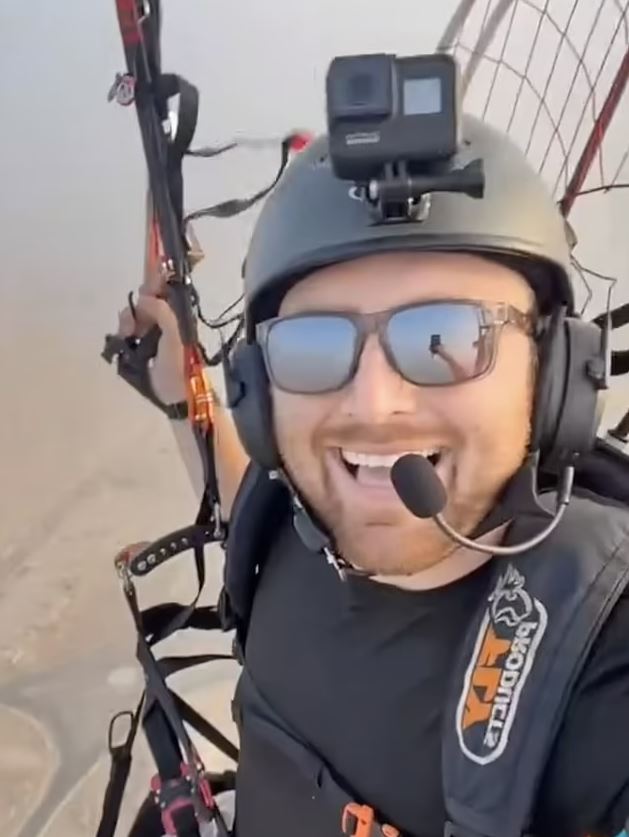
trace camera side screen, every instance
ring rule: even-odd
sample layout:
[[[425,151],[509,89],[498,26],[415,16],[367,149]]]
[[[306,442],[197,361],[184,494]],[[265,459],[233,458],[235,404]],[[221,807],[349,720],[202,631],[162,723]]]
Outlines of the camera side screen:
[[[403,111],[405,116],[439,114],[443,109],[443,103],[442,82],[440,78],[434,77],[432,78],[417,78],[405,79],[403,83]]]
[[[398,57],[394,55],[379,54],[336,57],[331,63],[326,81],[328,126],[331,160],[336,177],[363,183],[382,177],[387,166],[403,164],[412,176],[425,176],[443,168],[457,153],[459,142],[458,65],[450,55],[435,54]]]

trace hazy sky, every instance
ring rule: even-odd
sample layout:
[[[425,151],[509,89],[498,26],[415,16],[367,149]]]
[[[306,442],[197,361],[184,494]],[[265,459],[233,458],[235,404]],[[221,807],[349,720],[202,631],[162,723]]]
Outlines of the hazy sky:
[[[128,291],[138,285],[142,263],[145,165],[134,111],[105,102],[116,71],[125,69],[113,0],[14,3],[0,0],[0,367],[3,377],[0,429],[0,554],[11,555],[15,544],[99,462],[116,439],[133,429],[133,416],[144,407],[99,357],[105,332],[114,328]],[[201,104],[197,143],[212,143],[239,133],[280,134],[298,125],[315,130],[323,129],[324,79],[329,60],[338,53],[386,50],[408,54],[433,49],[452,4],[425,0],[320,0],[309,4],[282,0],[164,0],[164,68],[182,74],[200,87]],[[239,269],[255,213],[229,223],[201,222],[195,227],[208,256],[195,275],[207,309],[217,311],[239,293]],[[271,153],[239,153],[214,162],[192,161],[187,166],[187,204],[191,209],[256,189],[274,175],[278,155]]]
[[[32,0],[26,4],[0,0],[0,256],[0,364],[3,374],[0,462],[12,481],[3,490],[15,503],[0,502],[0,531],[12,531],[27,519],[17,498],[24,492],[41,491],[44,505],[53,485],[57,492],[88,464],[96,441],[125,432],[120,422],[130,397],[99,357],[104,331],[113,328],[127,292],[138,285],[142,261],[145,166],[134,111],[107,104],[106,96],[116,71],[124,68],[113,0]],[[236,133],[279,134],[298,125],[318,131],[324,127],[324,78],[329,62],[336,54],[381,51],[409,54],[432,50],[455,4],[452,0],[322,0],[306,3],[277,0],[165,0],[164,5],[164,66],[189,78],[201,88],[201,106],[197,143],[220,141]],[[208,256],[196,273],[198,287],[209,311],[217,311],[238,293],[240,266],[255,213],[231,222],[201,222],[195,227]],[[257,189],[275,173],[276,153],[240,152],[215,161],[192,161],[187,164],[187,207],[194,208]],[[601,226],[599,257],[620,252],[627,263],[626,203]],[[609,246],[611,228],[618,246]],[[590,211],[592,224],[600,216]]]
[[[105,101],[116,72],[125,69],[113,0],[0,0],[0,704],[9,701],[2,686],[37,671],[57,671],[58,680],[40,682],[40,718],[68,718],[62,733],[65,776],[56,789],[63,798],[79,755],[102,746],[107,713],[97,701],[109,700],[107,665],[117,665],[133,646],[111,558],[125,544],[159,536],[191,521],[196,504],[165,419],[131,390],[100,357],[105,332],[116,328],[118,310],[141,279],[144,231],[145,167],[135,113]],[[164,69],[182,74],[201,88],[201,109],[196,144],[221,142],[235,134],[277,135],[299,126],[316,131],[324,128],[324,79],[330,59],[339,54],[383,51],[410,54],[432,51],[456,2],[450,0],[164,0]],[[194,276],[206,310],[217,313],[240,292],[240,267],[256,212],[229,222],[200,221],[195,228],[207,255]],[[256,191],[276,173],[277,153],[240,152],[213,161],[193,160],[186,164],[186,207],[192,209]],[[627,299],[629,284],[628,192],[613,202],[591,201],[580,216],[585,251],[599,269],[625,269],[618,299]],[[550,55],[556,34],[544,31],[540,49]],[[569,8],[574,0],[550,0],[554,9]],[[72,833],[60,820],[50,835]],[[176,600],[179,589],[171,577],[166,586]],[[77,660],[75,681],[63,667]],[[216,585],[221,565],[208,562]],[[615,416],[623,406],[625,396],[616,399]],[[503,117],[500,101],[491,116]],[[84,822],[84,809],[71,822]],[[554,91],[561,103],[562,84]]]

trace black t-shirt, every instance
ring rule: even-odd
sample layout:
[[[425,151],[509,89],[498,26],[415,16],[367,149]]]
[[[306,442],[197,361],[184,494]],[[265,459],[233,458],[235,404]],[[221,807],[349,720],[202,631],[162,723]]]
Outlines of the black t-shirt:
[[[286,722],[323,757],[355,794],[412,837],[440,837],[443,833],[445,810],[441,782],[441,726],[452,666],[471,619],[487,592],[491,568],[488,564],[458,582],[431,591],[407,591],[364,579],[352,579],[343,584],[322,558],[306,553],[291,527],[287,526],[263,571],[254,602],[246,651],[246,665],[261,694]],[[623,595],[599,637],[572,698],[543,781],[538,802],[535,829],[536,837],[612,837],[620,832],[629,813],[629,594]],[[272,803],[256,811],[260,834],[293,837],[282,830],[282,794],[292,792],[285,780],[258,764],[259,780]],[[249,771],[245,729],[240,763],[243,776]],[[336,832],[318,837],[338,837]]]

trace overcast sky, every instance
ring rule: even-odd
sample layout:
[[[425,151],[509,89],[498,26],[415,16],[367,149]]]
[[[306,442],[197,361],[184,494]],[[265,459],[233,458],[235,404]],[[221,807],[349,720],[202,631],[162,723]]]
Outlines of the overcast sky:
[[[115,327],[117,310],[139,281],[142,259],[145,172],[135,114],[105,101],[115,73],[124,66],[113,0],[31,0],[27,3],[0,0],[0,364],[3,374],[0,469],[12,474],[13,498],[32,487],[34,476],[56,486],[62,472],[68,480],[99,438],[116,430],[121,385],[99,357],[104,331]],[[210,143],[238,134],[275,135],[299,125],[316,131],[324,128],[324,78],[330,60],[337,54],[382,51],[409,54],[432,50],[454,6],[453,0],[318,0],[306,3],[283,0],[166,0],[164,4],[164,66],[189,78],[201,88],[201,109],[197,141]],[[232,222],[200,222],[196,229],[208,256],[195,276],[207,309],[216,311],[239,292],[239,269],[255,213]],[[241,152],[216,161],[192,161],[187,164],[187,207],[194,208],[257,189],[274,174],[277,154]],[[600,257],[621,251],[627,264],[626,212],[601,227]],[[9,503],[0,503],[0,522],[10,529],[16,518]],[[611,246],[608,231],[614,225],[617,246]]]

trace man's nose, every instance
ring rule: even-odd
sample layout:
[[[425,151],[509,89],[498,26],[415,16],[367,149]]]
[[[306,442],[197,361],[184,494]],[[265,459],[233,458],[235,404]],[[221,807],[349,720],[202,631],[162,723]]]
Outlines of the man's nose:
[[[416,401],[417,387],[404,379],[390,364],[376,335],[371,334],[366,340],[359,361],[355,376],[347,386],[342,408],[344,414],[365,423],[380,423],[389,419],[392,415],[411,414],[416,410]]]

